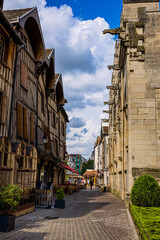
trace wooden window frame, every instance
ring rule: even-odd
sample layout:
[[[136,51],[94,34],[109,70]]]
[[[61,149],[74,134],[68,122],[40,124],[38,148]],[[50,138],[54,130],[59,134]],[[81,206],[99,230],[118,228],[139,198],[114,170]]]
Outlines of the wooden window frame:
[[[52,112],[52,125],[55,129],[56,127],[56,114],[54,110]]]
[[[28,91],[28,68],[26,64],[21,60],[20,63],[20,80],[21,86],[24,90]]]
[[[17,137],[21,139],[23,139],[24,134],[23,133],[23,107],[18,101],[17,103]]]
[[[7,65],[8,56],[9,42],[9,36],[6,32],[2,27],[1,25],[0,27],[0,48],[2,53],[0,53],[0,62],[1,62],[6,65]],[[1,42],[1,38],[5,39],[4,40],[4,45],[2,48]]]
[[[35,138],[34,129],[34,114],[32,113],[30,113],[30,141],[33,145],[34,143],[34,136]]]
[[[28,141],[29,135],[29,134],[28,131],[29,133],[28,128],[28,109],[24,107],[23,108],[23,136],[25,141]]]
[[[5,125],[6,123],[7,109],[7,105],[8,99],[6,95],[2,92],[0,92],[0,124]]]
[[[28,109],[23,106],[23,105],[18,102],[17,103],[17,136],[18,138],[23,139],[28,142],[29,137],[28,120],[29,120],[28,115]]]

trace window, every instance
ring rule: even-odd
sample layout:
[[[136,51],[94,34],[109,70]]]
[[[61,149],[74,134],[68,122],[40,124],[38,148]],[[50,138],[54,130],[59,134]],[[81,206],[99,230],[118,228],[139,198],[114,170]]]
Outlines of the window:
[[[65,126],[64,128],[64,123],[65,122],[61,121],[61,133],[63,137],[64,135],[64,130]]]
[[[3,64],[7,64],[8,47],[9,39],[9,38],[5,31],[0,27],[0,62],[5,63]]]
[[[6,137],[5,136],[2,140],[2,143],[0,153],[0,167],[6,167],[10,166],[12,157],[10,153],[11,149],[10,143],[8,138]]]
[[[29,168],[32,168],[32,158],[29,158]]]
[[[21,85],[26,91],[28,88],[28,69],[26,65],[22,60],[20,65],[21,71]]]
[[[6,141],[5,144],[6,144],[4,148],[5,148],[4,157],[3,166],[7,166],[8,156],[8,145]]]
[[[53,110],[52,117],[52,126],[55,127],[56,127],[56,115],[54,111]]]
[[[27,140],[28,140],[28,111],[24,106],[23,109],[23,127],[24,139]]]
[[[4,159],[3,166],[7,166],[7,164],[8,154],[6,153],[4,153]]]
[[[20,158],[17,158],[18,169],[24,168],[23,167],[23,157],[18,157]]]
[[[6,116],[7,106],[7,102],[8,98],[2,93],[0,91],[0,122],[1,124],[5,124],[6,122]]]
[[[21,138],[23,138],[23,106],[21,104],[17,103],[17,136]]]
[[[0,33],[0,60],[2,63],[4,59],[5,47],[5,39]]]
[[[25,168],[27,168],[27,158],[25,156]]]
[[[28,140],[28,110],[20,104],[18,102],[17,105],[17,136],[20,138],[24,138],[27,142]]]
[[[33,143],[34,143],[34,117],[33,113],[31,113],[30,118],[30,142]]]
[[[44,95],[42,91],[41,96],[41,111],[44,115]]]

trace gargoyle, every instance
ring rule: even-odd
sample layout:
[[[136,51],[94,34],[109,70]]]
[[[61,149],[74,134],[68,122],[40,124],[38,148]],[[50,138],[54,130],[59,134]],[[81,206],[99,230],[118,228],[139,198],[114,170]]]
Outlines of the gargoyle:
[[[117,28],[113,29],[105,29],[103,32],[103,34],[110,33],[108,34],[115,35],[120,34],[123,30],[120,28]]]

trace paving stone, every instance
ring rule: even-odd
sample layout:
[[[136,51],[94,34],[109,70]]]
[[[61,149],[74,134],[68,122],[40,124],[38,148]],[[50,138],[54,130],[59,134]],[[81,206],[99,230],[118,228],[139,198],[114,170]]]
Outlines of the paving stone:
[[[0,233],[0,239],[15,240],[32,240],[30,239],[39,240],[43,239],[48,240],[116,240],[138,240],[135,230],[129,218],[123,202],[121,200],[110,193],[100,193],[99,191],[91,190],[93,191],[87,190],[85,191],[80,191],[71,195],[66,195],[65,199],[66,201],[66,205],[65,209],[38,209],[34,212],[17,218],[16,221],[15,230],[11,232],[7,233]]]

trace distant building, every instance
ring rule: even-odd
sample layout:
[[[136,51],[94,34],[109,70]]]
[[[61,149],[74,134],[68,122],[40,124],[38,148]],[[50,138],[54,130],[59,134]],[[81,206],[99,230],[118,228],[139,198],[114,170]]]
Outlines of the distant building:
[[[101,136],[98,136],[94,148],[94,170],[97,171],[97,183],[100,184],[105,184],[107,187],[108,183],[108,179],[109,177],[108,170],[108,154],[107,150],[108,146],[108,127],[106,126],[102,126],[102,129]]]
[[[83,175],[85,179],[87,187],[88,186],[89,187],[90,180],[93,180],[93,184],[96,185],[98,183],[97,178],[98,175],[96,170],[94,169],[87,169],[85,173]]]
[[[94,149],[91,153],[91,159],[94,160],[94,156],[95,158],[94,154],[95,156]]]
[[[66,159],[68,166],[69,166],[74,169],[78,171],[79,171],[80,174],[82,171],[82,167],[83,163],[87,162],[87,160],[83,157],[81,156],[83,155],[77,154],[68,154],[66,158]]]

